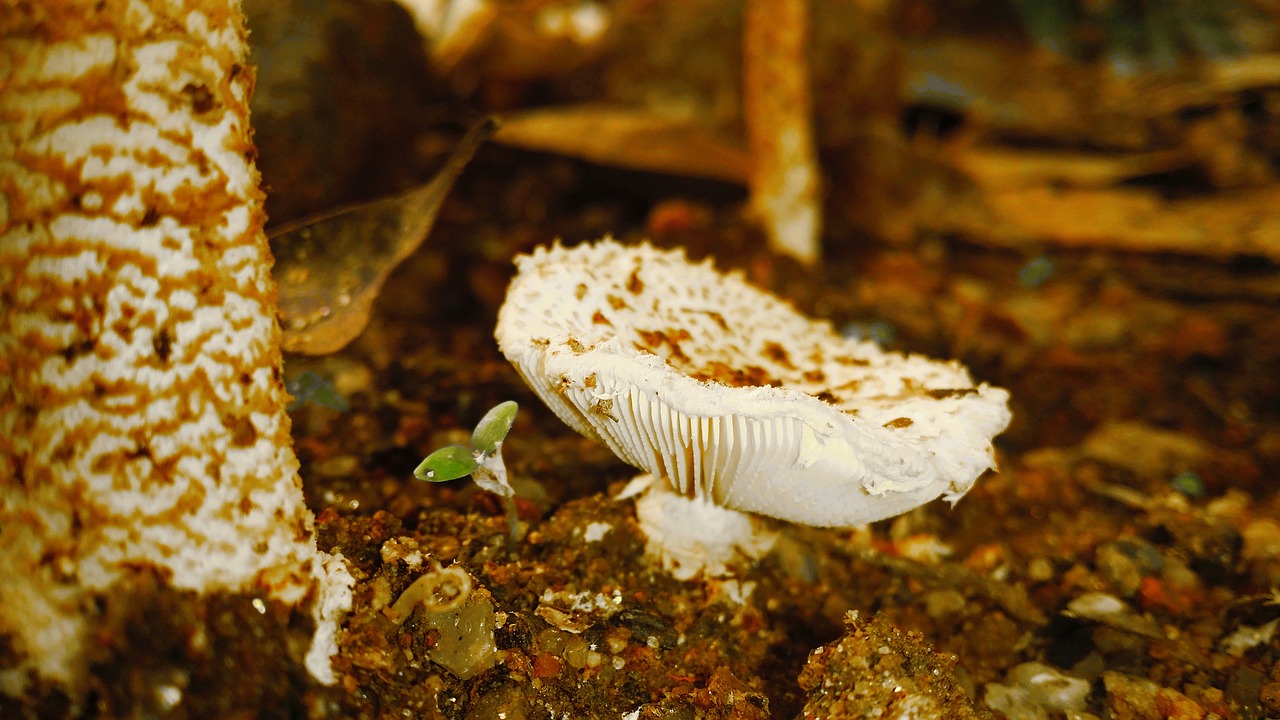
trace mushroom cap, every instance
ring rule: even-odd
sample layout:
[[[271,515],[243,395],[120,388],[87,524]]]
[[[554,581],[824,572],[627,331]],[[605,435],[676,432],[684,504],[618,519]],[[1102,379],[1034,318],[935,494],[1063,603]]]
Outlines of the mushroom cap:
[[[682,251],[663,251],[646,244],[626,246],[607,238],[594,244],[540,248],[516,259],[518,270],[500,310],[495,334],[500,348],[525,380],[561,419],[580,433],[604,443],[623,460],[667,480],[678,493],[735,509],[817,526],[849,526],[893,516],[943,495],[954,503],[994,461],[991,441],[1010,421],[1006,390],[974,382],[961,364],[882,350],[874,343],[841,337],[828,322],[809,319],[775,296],[747,284],[738,273],[720,274],[709,261],[690,263]]]

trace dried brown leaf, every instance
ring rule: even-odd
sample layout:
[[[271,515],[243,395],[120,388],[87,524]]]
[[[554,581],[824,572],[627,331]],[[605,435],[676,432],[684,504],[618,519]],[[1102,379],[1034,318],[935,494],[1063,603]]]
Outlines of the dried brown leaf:
[[[290,223],[272,232],[270,242],[276,261],[274,272],[279,294],[279,310],[284,332],[283,347],[286,351],[315,355],[335,353],[361,333],[368,322],[372,305],[389,273],[418,248],[429,233],[439,209],[459,174],[494,128],[490,120],[471,129],[431,181],[404,193]]]
[[[543,108],[505,116],[493,141],[510,146],[565,155],[605,165],[685,176],[706,178],[746,185],[748,174],[748,158],[742,149],[722,140],[709,131],[685,119],[639,109],[591,105]]]

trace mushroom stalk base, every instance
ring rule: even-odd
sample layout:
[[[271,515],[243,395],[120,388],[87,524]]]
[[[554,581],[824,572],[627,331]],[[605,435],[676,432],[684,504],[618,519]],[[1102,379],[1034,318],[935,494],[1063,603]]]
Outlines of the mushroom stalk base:
[[[700,575],[714,577],[732,575],[731,565],[758,560],[771,550],[777,538],[777,534],[765,528],[761,519],[750,514],[719,506],[706,499],[687,497],[676,492],[666,479],[653,481],[648,489],[636,502],[637,519],[648,540],[646,554],[659,563],[677,579],[688,580]]]

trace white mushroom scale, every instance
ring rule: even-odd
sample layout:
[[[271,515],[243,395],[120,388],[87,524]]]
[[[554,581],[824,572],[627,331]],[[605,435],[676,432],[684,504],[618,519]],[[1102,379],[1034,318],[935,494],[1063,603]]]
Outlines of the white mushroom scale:
[[[1006,390],[974,382],[961,364],[883,350],[873,343],[841,337],[829,323],[807,318],[784,301],[745,282],[738,273],[720,274],[710,262],[690,263],[682,251],[662,251],[647,244],[629,246],[607,239],[593,244],[539,249],[517,259],[518,270],[499,315],[496,336],[501,350],[540,397],[572,428],[607,445],[623,460],[665,480],[678,494],[724,507],[816,526],[852,526],[896,515],[941,496],[954,503],[994,461],[992,439],[1010,423]]]

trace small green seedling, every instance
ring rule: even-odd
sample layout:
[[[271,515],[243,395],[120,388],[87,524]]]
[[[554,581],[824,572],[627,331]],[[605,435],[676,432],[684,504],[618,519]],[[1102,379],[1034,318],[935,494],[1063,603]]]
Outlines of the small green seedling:
[[[513,489],[508,480],[505,466],[501,453],[501,447],[514,422],[518,409],[516,401],[506,401],[490,409],[477,424],[471,437],[471,447],[460,445],[447,446],[432,453],[423,460],[414,472],[418,479],[433,482],[445,482],[469,475],[483,489],[501,496],[506,509],[511,541],[514,542],[517,530],[517,520]]]

